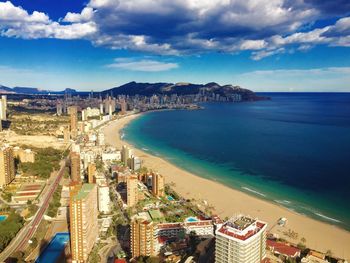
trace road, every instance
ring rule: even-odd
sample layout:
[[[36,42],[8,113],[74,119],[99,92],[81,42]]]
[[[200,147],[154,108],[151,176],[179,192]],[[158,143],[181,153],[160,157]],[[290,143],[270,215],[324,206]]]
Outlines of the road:
[[[51,199],[64,174],[64,170],[67,160],[64,160],[61,165],[60,169],[56,175],[53,181],[49,187],[45,197],[41,200],[41,205],[36,213],[33,217],[32,221],[22,228],[16,236],[0,255],[0,262],[4,261],[16,251],[24,251],[27,245],[28,245],[28,241],[32,238],[41,222],[46,211],[49,205]]]

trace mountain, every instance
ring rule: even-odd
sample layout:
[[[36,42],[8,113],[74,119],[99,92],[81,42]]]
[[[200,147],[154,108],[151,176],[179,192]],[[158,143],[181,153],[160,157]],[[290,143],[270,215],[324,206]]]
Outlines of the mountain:
[[[242,96],[242,100],[253,100],[264,99],[257,96],[252,90],[244,89],[238,86],[228,85],[221,86],[215,82],[211,82],[206,84],[195,84],[184,82],[174,84],[172,83],[138,83],[133,81],[118,87],[102,91],[101,93],[103,96],[108,95],[112,95],[114,96],[123,94],[132,96],[137,95],[150,96],[154,94],[163,95],[169,95],[173,94],[182,95],[191,95],[200,93],[213,94],[218,94],[221,96],[229,96],[233,94],[239,94]]]
[[[37,95],[56,94],[58,94],[56,95],[68,93],[73,94],[78,93],[78,91],[71,89],[68,88],[62,91],[58,91],[42,90],[37,88],[29,87],[15,87],[11,88],[1,85],[0,86],[0,93],[9,94],[18,94]]]
[[[0,85],[0,86],[0,93],[6,94],[10,94],[15,92],[10,88],[2,85]]]

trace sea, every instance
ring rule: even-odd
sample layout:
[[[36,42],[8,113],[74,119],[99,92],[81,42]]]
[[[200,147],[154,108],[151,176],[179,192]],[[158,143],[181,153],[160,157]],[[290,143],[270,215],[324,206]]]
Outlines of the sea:
[[[270,100],[252,102],[230,103],[202,103],[202,110],[182,110],[149,112],[136,119],[123,129],[124,139],[139,149],[161,157],[176,165],[197,175],[221,183],[249,194],[275,203],[295,212],[350,230],[350,93],[263,93],[259,95],[270,96]]]

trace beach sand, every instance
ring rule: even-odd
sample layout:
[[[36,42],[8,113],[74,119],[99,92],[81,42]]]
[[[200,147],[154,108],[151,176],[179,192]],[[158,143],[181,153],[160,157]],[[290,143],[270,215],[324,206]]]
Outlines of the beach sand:
[[[119,131],[126,125],[140,115],[130,115],[112,122],[104,127],[105,141],[109,145],[119,148],[123,145],[128,145],[134,148],[134,153],[143,160],[143,165],[164,175],[166,183],[175,183],[171,186],[180,194],[187,199],[205,200],[210,205],[214,206],[216,212],[221,218],[230,217],[236,214],[243,213],[253,217],[257,217],[269,224],[268,229],[272,228],[271,232],[285,238],[283,232],[288,231],[290,229],[298,233],[298,238],[294,239],[286,238],[295,243],[299,243],[301,238],[305,237],[307,246],[313,249],[324,252],[331,250],[333,255],[350,260],[350,232],[335,226],[318,221],[296,213],[278,205],[254,197],[211,180],[205,179],[181,169],[165,160],[140,150],[120,139]],[[282,217],[287,218],[288,222],[285,227],[275,226],[277,220]]]

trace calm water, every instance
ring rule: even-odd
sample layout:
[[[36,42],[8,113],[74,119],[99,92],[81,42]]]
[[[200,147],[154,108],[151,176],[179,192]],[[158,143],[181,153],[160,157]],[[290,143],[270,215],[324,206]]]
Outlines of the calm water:
[[[124,129],[125,139],[139,148],[163,157],[175,164],[200,176],[221,182],[264,199],[272,200],[294,211],[350,229],[350,94],[331,93],[327,94],[308,93],[304,94],[290,93],[267,94],[273,99],[269,101],[229,104],[204,104],[205,109],[196,111],[172,111],[147,113]]]
[[[57,233],[52,239],[48,246],[47,246],[38,258],[37,257],[36,263],[56,262],[62,253],[65,247],[69,240],[69,233]]]

